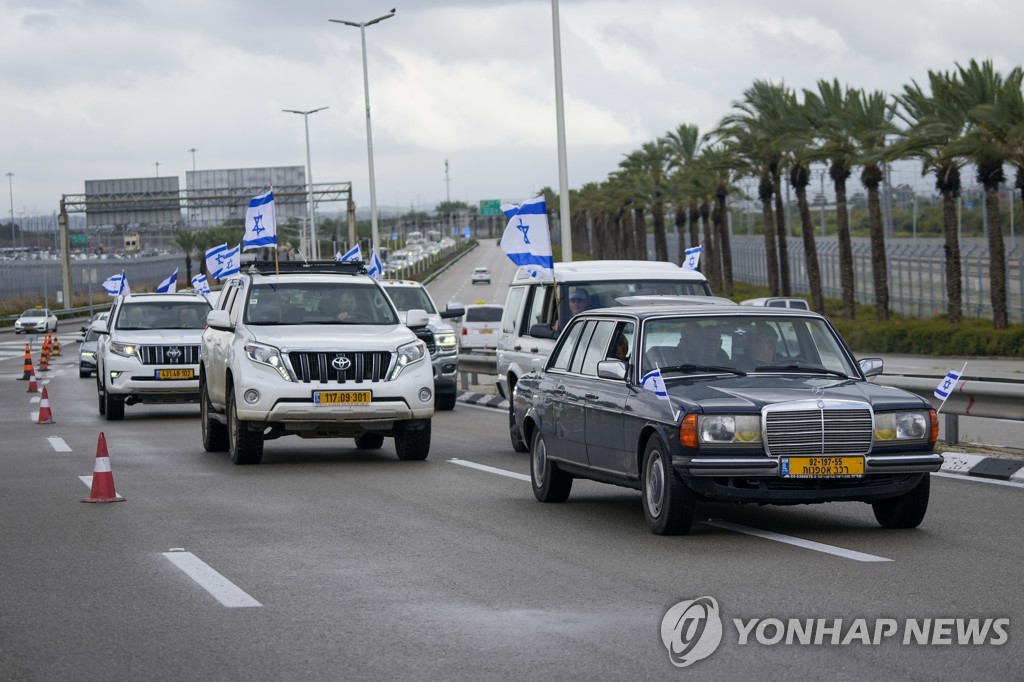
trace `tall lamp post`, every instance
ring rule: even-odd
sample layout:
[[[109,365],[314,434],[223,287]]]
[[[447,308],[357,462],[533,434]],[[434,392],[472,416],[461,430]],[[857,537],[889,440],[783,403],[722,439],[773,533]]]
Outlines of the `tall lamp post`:
[[[310,114],[329,108],[325,106],[315,109],[306,111],[283,109],[282,112],[299,114],[303,116],[305,125],[306,152],[307,160],[307,175],[308,191],[310,234],[311,239],[310,258],[314,260],[319,259],[319,246],[314,214],[313,181],[311,171],[309,132],[308,118]]]
[[[9,180],[10,204],[11,226],[11,233],[12,247],[14,244],[14,230],[15,226],[14,219],[13,192],[13,183],[12,179],[15,173],[11,172],[7,172],[6,175]],[[21,234],[21,246],[24,247],[24,243],[23,234]]]
[[[368,88],[368,79],[365,32],[366,27],[378,23],[395,15],[395,9],[391,9],[389,13],[366,22],[355,22],[343,20],[331,19],[329,21],[359,28],[361,33],[363,70],[368,154],[370,199],[371,207],[371,253],[379,248],[378,220],[376,203],[374,164],[373,159],[372,138],[369,95]]]

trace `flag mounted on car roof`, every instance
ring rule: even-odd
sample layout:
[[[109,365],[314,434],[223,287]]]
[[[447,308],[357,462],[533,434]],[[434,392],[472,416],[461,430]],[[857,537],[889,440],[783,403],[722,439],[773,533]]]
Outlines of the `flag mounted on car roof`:
[[[205,258],[207,269],[212,277],[219,279],[225,279],[240,272],[240,244],[230,249],[225,243],[220,245],[212,247],[205,252]]]
[[[273,192],[272,189],[251,199],[246,212],[245,223],[245,232],[242,242],[242,250],[273,246],[277,245],[276,232],[276,217]]]
[[[502,249],[513,263],[529,272],[532,277],[547,278],[553,277],[553,260],[545,201],[543,196],[538,196],[527,201],[520,205],[505,204],[500,207],[509,220],[500,243]]]
[[[176,268],[171,275],[163,280],[156,289],[156,293],[176,293],[176,285],[178,274],[178,269]]]

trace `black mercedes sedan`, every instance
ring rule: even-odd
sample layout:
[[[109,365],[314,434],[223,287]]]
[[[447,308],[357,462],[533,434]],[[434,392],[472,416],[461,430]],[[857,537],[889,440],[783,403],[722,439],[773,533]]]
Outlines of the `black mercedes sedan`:
[[[925,398],[866,380],[882,372],[882,361],[874,357],[857,361],[830,321],[815,312],[793,309],[679,304],[615,307],[579,313],[563,332],[543,369],[520,378],[513,395],[514,422],[530,446],[532,487],[540,502],[566,502],[575,477],[640,489],[646,521],[655,534],[685,534],[691,529],[698,501],[791,505],[845,501],[870,503],[878,523],[885,528],[914,528],[924,520],[929,498],[929,474],[941,468],[942,456],[933,451],[938,432],[937,413]]]

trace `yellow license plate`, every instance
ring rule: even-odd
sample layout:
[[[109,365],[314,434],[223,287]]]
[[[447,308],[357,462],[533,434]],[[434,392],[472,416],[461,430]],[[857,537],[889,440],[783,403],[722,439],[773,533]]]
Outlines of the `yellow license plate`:
[[[864,456],[836,456],[832,457],[780,457],[780,473],[783,478],[848,478],[864,476]]]
[[[190,368],[188,369],[166,369],[156,370],[156,378],[162,380],[186,380],[194,378],[194,370]]]
[[[315,405],[333,405],[356,404],[370,404],[372,396],[371,391],[313,391],[313,401]]]
[[[490,334],[494,331],[490,329],[482,329],[478,331],[482,334]]]

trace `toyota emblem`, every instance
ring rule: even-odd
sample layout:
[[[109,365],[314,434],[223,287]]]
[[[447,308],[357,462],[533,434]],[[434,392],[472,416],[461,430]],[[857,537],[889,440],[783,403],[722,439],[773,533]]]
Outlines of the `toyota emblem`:
[[[178,348],[173,347],[166,350],[166,354],[169,358],[176,359],[180,357],[182,353]]]
[[[351,361],[347,357],[343,356],[339,356],[334,358],[331,362],[331,366],[335,369],[340,371],[344,371],[351,367]]]

